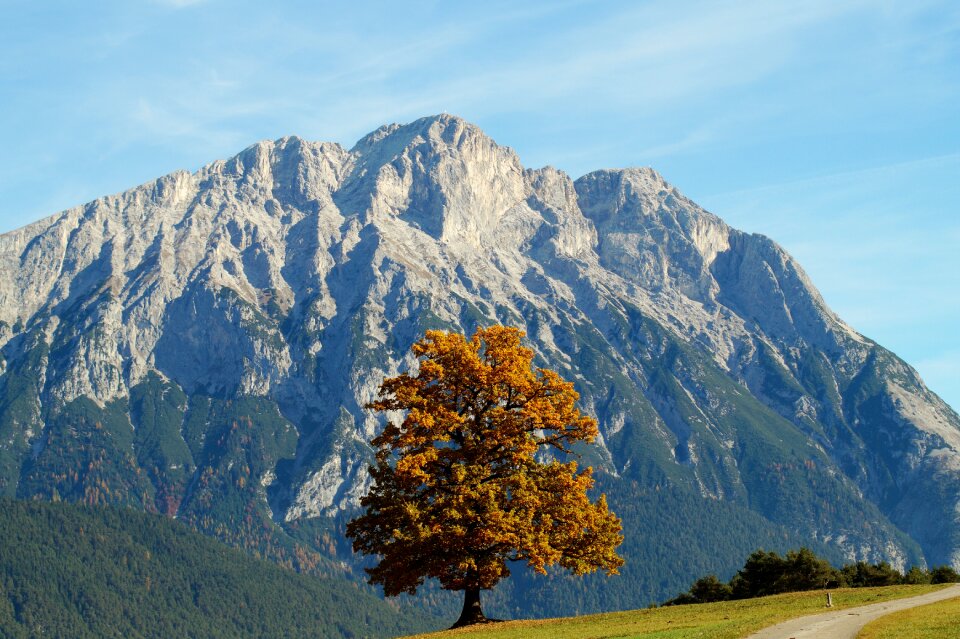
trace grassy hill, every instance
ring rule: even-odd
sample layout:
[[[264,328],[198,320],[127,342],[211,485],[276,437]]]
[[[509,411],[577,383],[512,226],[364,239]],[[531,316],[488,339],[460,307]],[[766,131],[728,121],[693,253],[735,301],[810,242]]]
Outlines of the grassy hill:
[[[708,637],[712,639],[738,639],[764,627],[792,618],[824,611],[824,593],[813,591],[718,603],[675,606],[558,619],[514,621],[415,636],[433,639],[579,639],[586,636],[592,639],[618,638],[643,639],[688,639]],[[874,588],[842,589],[832,590],[834,610],[918,595],[944,587],[911,585]]]
[[[343,580],[300,575],[227,547],[165,517],[116,508],[87,508],[58,504],[0,499],[0,636],[14,638],[42,636],[78,639],[90,638],[249,637],[363,637],[389,636],[441,626],[437,621],[411,610],[400,611],[354,584]]]

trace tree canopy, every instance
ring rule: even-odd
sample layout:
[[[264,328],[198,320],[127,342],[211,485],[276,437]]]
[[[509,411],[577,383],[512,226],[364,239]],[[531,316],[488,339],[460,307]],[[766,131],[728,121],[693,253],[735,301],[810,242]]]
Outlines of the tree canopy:
[[[370,469],[374,484],[361,503],[366,511],[346,527],[355,551],[381,556],[378,564],[368,570],[371,583],[382,585],[387,596],[414,592],[427,578],[436,578],[444,589],[465,591],[464,611],[456,626],[484,621],[478,591],[491,588],[509,573],[508,561],[522,561],[539,574],[555,564],[579,575],[600,569],[615,575],[623,561],[615,552],[622,539],[620,521],[608,508],[603,494],[593,503],[586,494],[593,485],[592,468],[578,469],[576,461],[567,460],[576,442],[592,442],[598,433],[596,421],[575,408],[578,395],[572,384],[550,369],[532,367],[533,351],[520,344],[524,333],[513,327],[496,326],[478,329],[470,339],[456,333],[429,331],[412,349],[419,359],[419,371],[386,379],[370,408],[388,412],[389,419],[382,433],[371,441],[376,450],[376,462]]]

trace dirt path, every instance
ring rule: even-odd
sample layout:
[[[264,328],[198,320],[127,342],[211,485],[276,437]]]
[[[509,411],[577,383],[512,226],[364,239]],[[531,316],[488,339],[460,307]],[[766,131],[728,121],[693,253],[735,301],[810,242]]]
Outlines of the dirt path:
[[[880,617],[893,612],[951,598],[960,597],[960,583],[938,591],[918,596],[797,618],[762,630],[746,638],[749,639],[854,639],[864,625]]]

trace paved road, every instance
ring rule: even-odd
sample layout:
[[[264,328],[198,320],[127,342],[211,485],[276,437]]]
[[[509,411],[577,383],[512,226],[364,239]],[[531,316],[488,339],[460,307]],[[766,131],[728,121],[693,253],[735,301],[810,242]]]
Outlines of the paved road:
[[[746,639],[854,639],[863,626],[872,621],[887,614],[901,610],[960,596],[960,583],[938,591],[918,596],[798,618],[761,630]]]

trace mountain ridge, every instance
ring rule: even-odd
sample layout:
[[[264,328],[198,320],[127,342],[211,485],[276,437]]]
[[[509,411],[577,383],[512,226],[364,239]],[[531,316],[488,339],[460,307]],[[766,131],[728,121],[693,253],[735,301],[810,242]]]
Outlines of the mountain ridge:
[[[539,362],[576,382],[583,409],[600,420],[599,446],[583,454],[598,468],[603,489],[622,496],[669,488],[691,496],[691,513],[716,500],[834,548],[840,558],[960,564],[960,418],[925,386],[912,368],[847,325],[831,311],[799,265],[770,238],[738,231],[692,202],[651,168],[593,171],[575,180],[554,168],[525,169],[516,154],[458,117],[444,115],[379,128],[351,148],[288,137],[262,142],[192,173],[180,171],[0,236],[0,491],[24,498],[67,492],[171,513],[236,544],[319,547],[306,528],[333,540],[333,556],[357,567],[337,535],[365,489],[366,443],[380,425],[364,408],[382,378],[415,364],[408,347],[427,327],[466,331],[496,321],[524,327]],[[99,457],[111,491],[94,489],[70,464]],[[667,513],[638,515],[665,518],[636,552],[651,553],[669,524]]]

